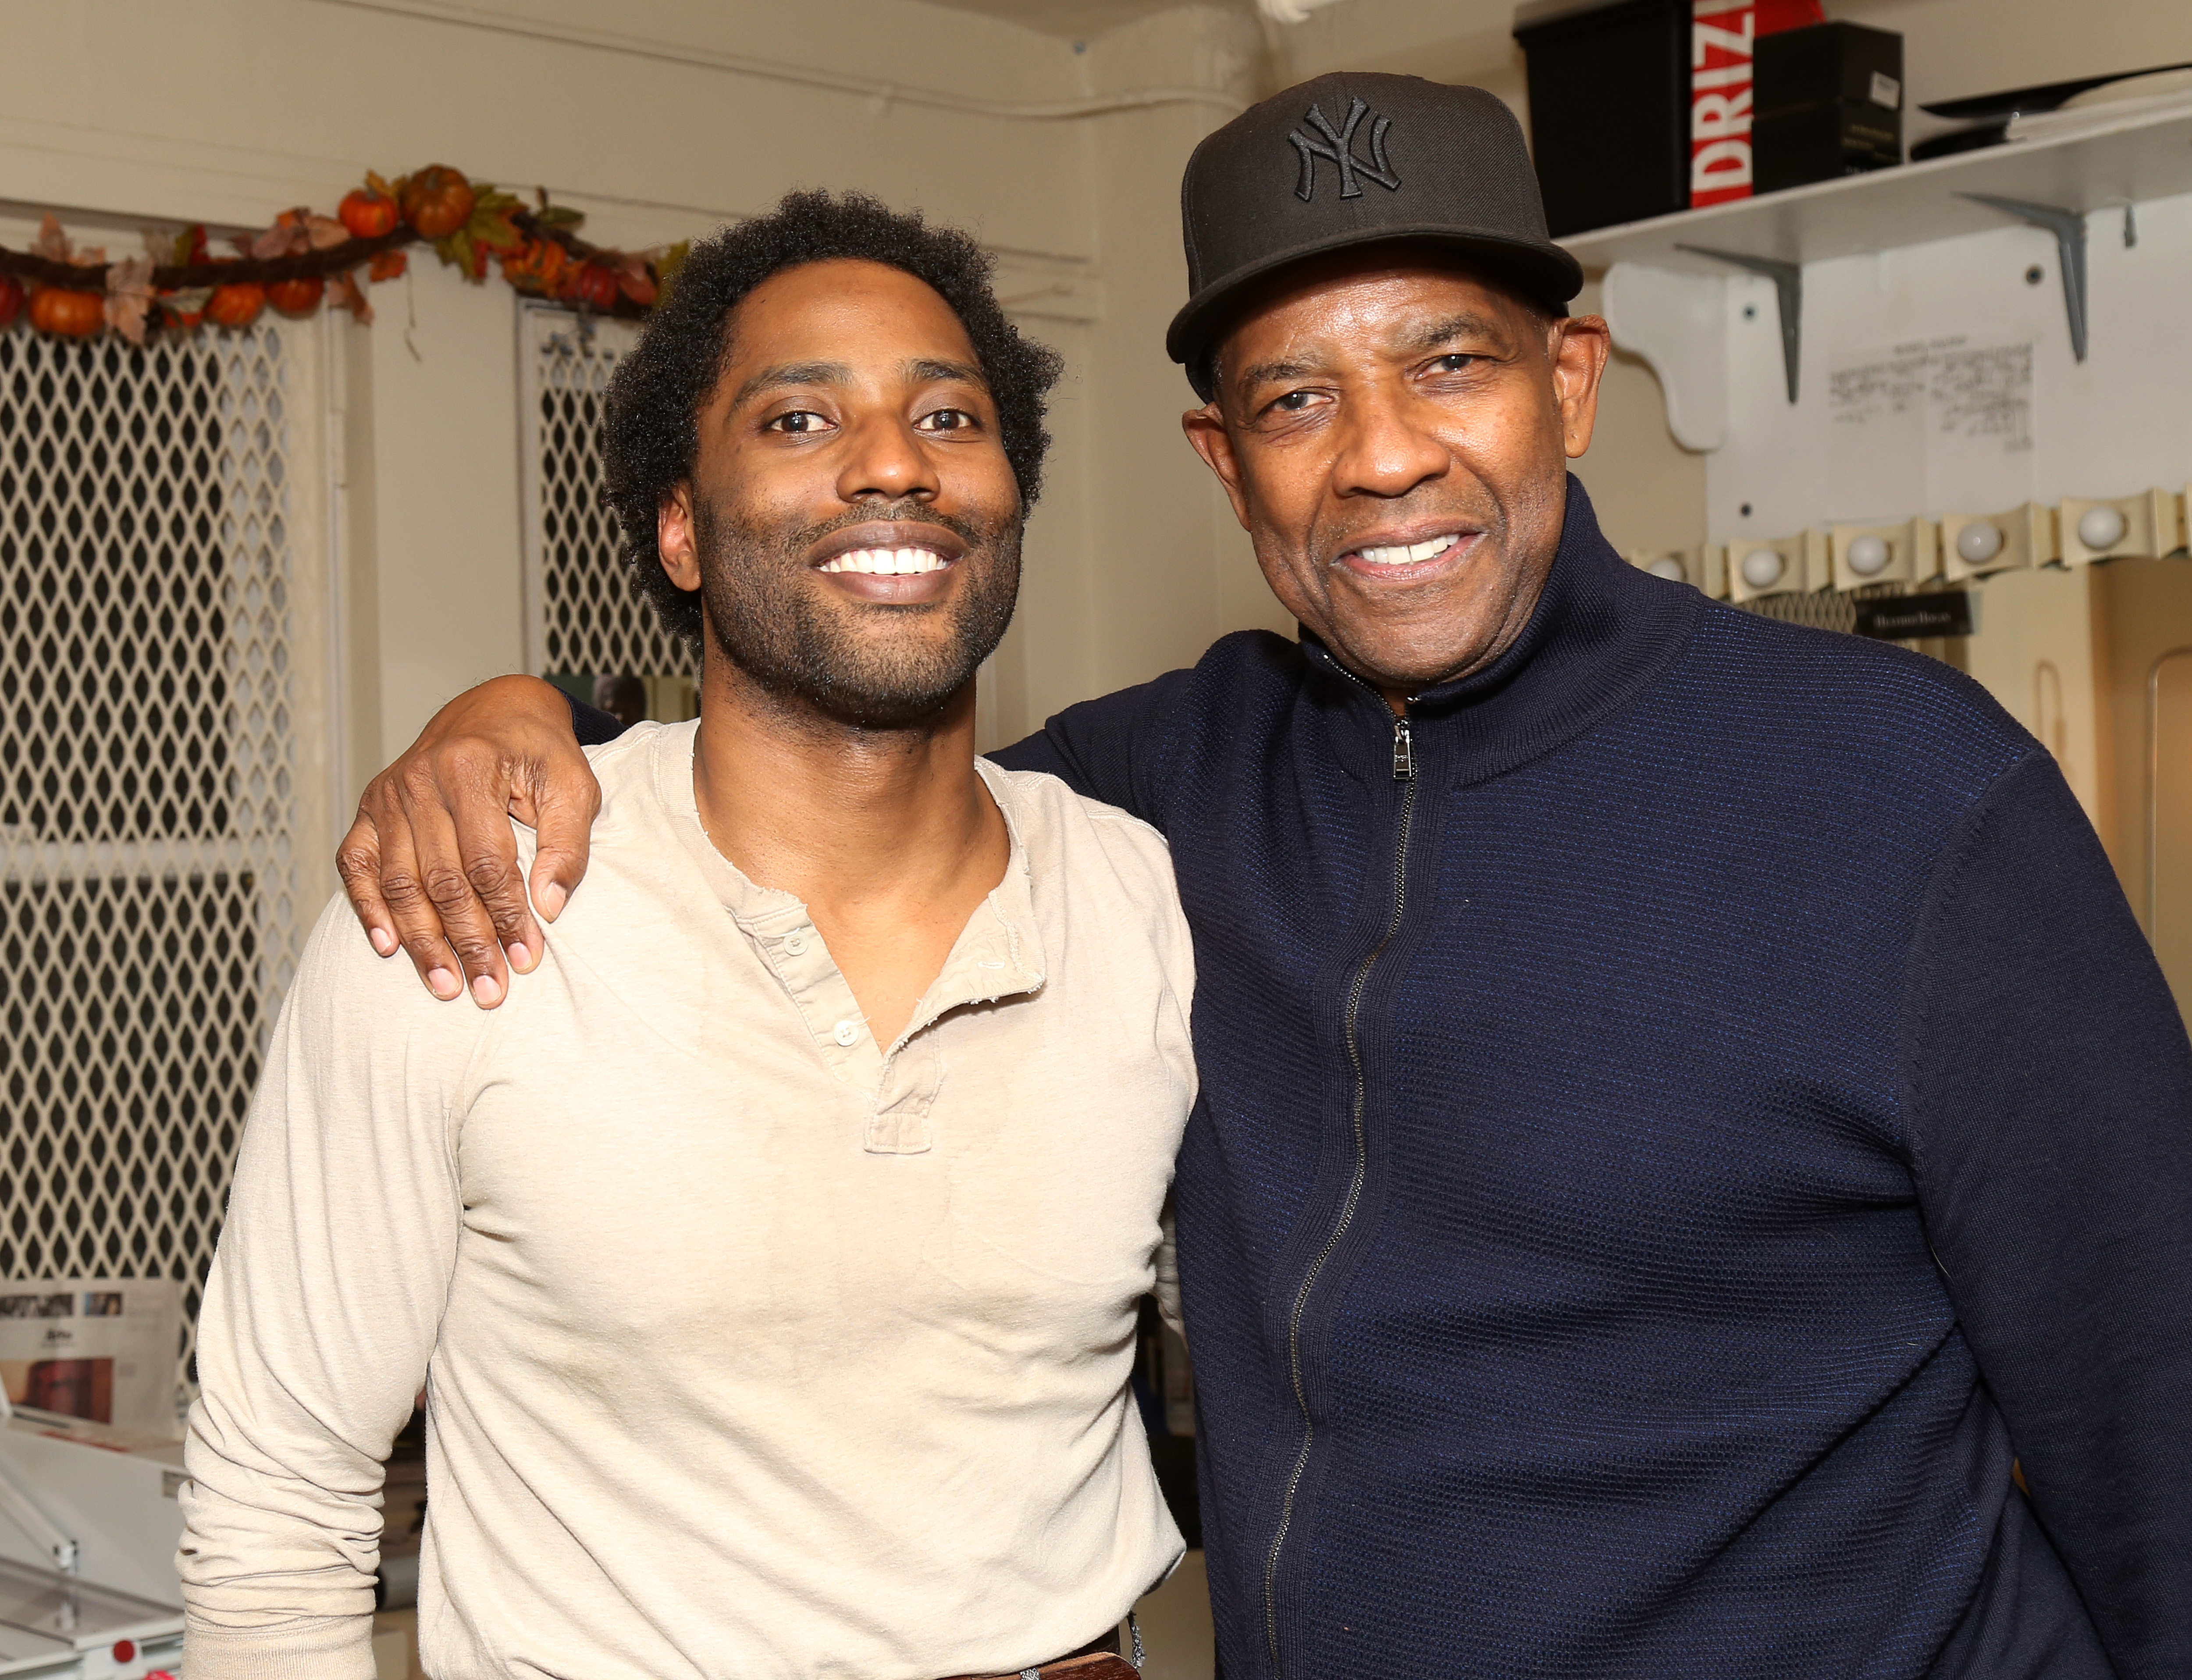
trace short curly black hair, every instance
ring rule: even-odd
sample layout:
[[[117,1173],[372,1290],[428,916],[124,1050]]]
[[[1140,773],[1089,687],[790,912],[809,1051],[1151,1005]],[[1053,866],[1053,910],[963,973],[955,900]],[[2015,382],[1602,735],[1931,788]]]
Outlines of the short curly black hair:
[[[856,259],[897,268],[923,282],[943,297],[965,328],[998,410],[1002,445],[1025,509],[1037,500],[1049,437],[1044,426],[1047,395],[1063,368],[1058,352],[1024,337],[1002,311],[991,286],[992,260],[972,237],[957,230],[928,226],[918,212],[897,212],[863,192],[790,192],[768,215],[723,230],[694,246],[659,308],[616,370],[607,391],[601,435],[608,502],[621,527],[620,551],[638,591],[651,603],[666,631],[699,654],[702,626],[701,597],[676,588],[664,569],[657,546],[658,510],[677,483],[689,480],[697,458],[697,415],[714,389],[730,348],[725,326],[733,309],[758,286],[779,271],[818,261]]]

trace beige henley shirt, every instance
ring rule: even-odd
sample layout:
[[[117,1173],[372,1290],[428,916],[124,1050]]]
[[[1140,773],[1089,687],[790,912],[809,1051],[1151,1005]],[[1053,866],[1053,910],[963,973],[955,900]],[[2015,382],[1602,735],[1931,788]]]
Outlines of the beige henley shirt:
[[[586,880],[555,928],[544,963],[493,1014],[432,1002],[404,963],[375,958],[339,900],[320,920],[277,1029],[249,1117],[201,1323],[181,1552],[190,1680],[368,1680],[383,1460],[422,1380],[429,1386],[431,1505],[420,1583],[420,1652],[437,1680],[816,1677],[902,1680],[1018,1670],[1081,1645],[1115,1623],[1180,1555],[1127,1389],[1138,1300],[1152,1288],[1162,1206],[1196,1083],[1188,1031],[1192,961],[1164,842],[1150,828],[1043,775],[981,768],[1012,834],[1006,877],[973,916],[900,1040],[879,1046],[800,901],[745,879],[706,841],[692,792],[693,725],[641,727],[591,756],[605,795]]]

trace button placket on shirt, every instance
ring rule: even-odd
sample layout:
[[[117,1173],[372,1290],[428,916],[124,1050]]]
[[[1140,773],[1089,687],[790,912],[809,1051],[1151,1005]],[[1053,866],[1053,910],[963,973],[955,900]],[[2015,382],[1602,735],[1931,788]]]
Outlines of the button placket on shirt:
[[[1020,960],[1021,940],[1016,925],[997,908],[994,894],[977,909],[944,969],[920,1003],[907,1029],[885,1058],[883,1077],[866,1131],[865,1149],[876,1153],[920,1153],[933,1145],[929,1113],[941,1087],[945,1069],[941,1037],[950,1013],[968,1004],[996,1000],[1039,989],[1044,975]]]
[[[787,896],[787,902],[762,912],[739,917],[798,1009],[824,1060],[836,1077],[867,1093],[876,1090],[883,1073],[883,1054],[866,1026],[856,999],[803,904]]]
[[[768,907],[727,906],[786,989],[832,1076],[867,1094],[871,1106],[863,1145],[870,1153],[920,1154],[933,1146],[929,1116],[946,1071],[939,1037],[944,1017],[964,1005],[1039,991],[1046,976],[1023,847],[1016,829],[1005,880],[978,907],[898,1042],[887,1048],[876,1043],[847,982],[802,901],[773,889],[758,889]],[[999,799],[1009,828],[1013,824],[1010,805]]]

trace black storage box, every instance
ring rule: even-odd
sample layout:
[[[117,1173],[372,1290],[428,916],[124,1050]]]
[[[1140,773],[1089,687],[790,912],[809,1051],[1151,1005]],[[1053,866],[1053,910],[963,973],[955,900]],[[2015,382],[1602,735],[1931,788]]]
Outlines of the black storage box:
[[[1688,0],[1558,0],[1519,9],[1514,36],[1525,49],[1533,152],[1550,232],[1555,237],[1686,209],[1689,206],[1691,6]]]
[[[1897,165],[1900,161],[1899,127],[1893,112],[1876,106],[1836,100],[1758,115],[1753,129],[1755,191],[1762,193]]]
[[[1877,105],[1894,114],[1899,129],[1903,70],[1903,37],[1898,33],[1844,22],[1830,22],[1760,37],[1754,46],[1754,107],[1761,115],[1834,101]]]
[[[1834,21],[1762,37],[1756,42],[1754,71],[1754,191],[1762,193],[1891,166],[1901,163],[1902,38],[1898,33]]]

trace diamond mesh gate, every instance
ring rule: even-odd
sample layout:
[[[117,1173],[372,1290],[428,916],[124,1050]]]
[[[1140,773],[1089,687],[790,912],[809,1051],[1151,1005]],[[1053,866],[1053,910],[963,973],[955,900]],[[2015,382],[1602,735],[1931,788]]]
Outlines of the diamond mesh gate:
[[[636,675],[648,686],[651,717],[682,717],[694,667],[686,650],[662,631],[651,608],[632,586],[618,552],[617,525],[606,504],[598,435],[604,393],[615,365],[636,340],[636,329],[625,322],[585,317],[551,306],[528,304],[521,312],[521,444],[524,489],[530,668],[589,700],[596,676]]]
[[[14,332],[0,335],[0,1277],[168,1277],[184,1283],[188,1323],[177,1375],[186,1380],[201,1284],[215,1243],[236,1144],[267,1036],[315,904],[300,905],[299,654],[312,664],[298,620],[318,603],[314,579],[299,575],[316,493],[299,483],[296,412],[311,380],[309,329],[270,323],[243,333],[206,332],[140,348]]]

